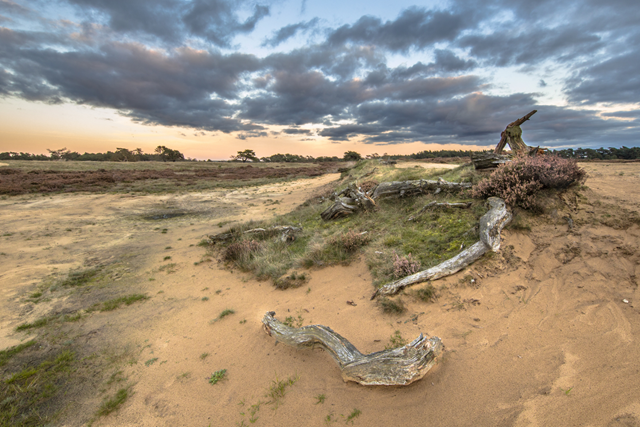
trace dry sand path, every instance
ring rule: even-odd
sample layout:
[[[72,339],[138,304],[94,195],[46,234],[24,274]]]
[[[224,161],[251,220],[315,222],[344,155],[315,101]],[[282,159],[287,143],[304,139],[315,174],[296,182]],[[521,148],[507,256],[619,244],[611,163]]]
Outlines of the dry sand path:
[[[132,350],[138,362],[125,368],[125,374],[135,382],[134,394],[120,411],[94,424],[108,426],[309,426],[342,425],[355,408],[361,411],[353,425],[456,426],[631,426],[640,424],[640,295],[636,278],[640,273],[640,231],[636,224],[621,228],[614,222],[599,221],[607,215],[623,220],[611,207],[597,203],[605,195],[636,204],[640,201],[633,193],[620,196],[636,180],[640,167],[622,176],[607,175],[608,166],[596,165],[591,171],[589,201],[578,199],[572,211],[559,211],[534,222],[531,232],[505,231],[502,252],[480,262],[460,274],[435,282],[441,298],[427,305],[404,296],[409,311],[398,317],[383,315],[371,300],[371,279],[364,262],[312,271],[310,281],[303,288],[281,291],[238,272],[220,269],[214,262],[194,266],[204,251],[191,245],[217,228],[219,222],[265,217],[290,210],[311,189],[336,177],[323,177],[280,186],[227,193],[140,197],[103,195],[14,198],[0,201],[0,225],[15,234],[2,238],[4,269],[0,278],[2,306],[57,267],[62,272],[95,257],[99,261],[129,253],[135,267],[127,280],[135,280],[152,298],[142,304],[119,311],[117,319],[98,312],[78,327],[103,345]],[[407,387],[366,387],[344,382],[329,355],[319,349],[297,350],[278,345],[262,332],[260,318],[270,309],[280,318],[300,316],[304,322],[326,324],[352,341],[363,352],[382,350],[396,330],[409,340],[421,332],[441,337],[447,349],[442,361],[420,381]],[[278,406],[266,404],[265,392],[274,380],[298,376]],[[66,425],[80,425],[101,399],[100,395],[77,401],[78,410]],[[2,347],[22,337],[10,332],[17,325],[16,312],[2,312]],[[140,217],[180,210],[193,214],[160,221],[140,221]],[[211,386],[205,378],[218,369],[227,369],[227,379]],[[173,274],[157,271],[168,252],[177,268]],[[577,227],[570,231],[561,216],[571,214]],[[225,308],[236,313],[213,322]],[[37,314],[23,311],[21,321]],[[251,404],[257,421],[250,424]],[[264,203],[268,199],[283,201],[279,204]]]

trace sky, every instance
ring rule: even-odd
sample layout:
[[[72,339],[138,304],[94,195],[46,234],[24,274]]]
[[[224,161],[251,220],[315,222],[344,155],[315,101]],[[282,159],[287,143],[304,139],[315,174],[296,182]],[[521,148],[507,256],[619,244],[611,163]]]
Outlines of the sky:
[[[64,147],[82,153],[141,147],[146,153],[163,144],[195,159],[224,159],[249,147],[260,157],[280,153],[340,156],[351,149],[362,154],[409,154],[424,150],[489,148],[496,145],[506,125],[533,110],[539,110],[523,127],[523,138],[528,145],[557,148],[638,146],[640,142],[640,11],[637,0],[453,0],[447,1],[275,0],[0,0],[0,150],[39,153]]]

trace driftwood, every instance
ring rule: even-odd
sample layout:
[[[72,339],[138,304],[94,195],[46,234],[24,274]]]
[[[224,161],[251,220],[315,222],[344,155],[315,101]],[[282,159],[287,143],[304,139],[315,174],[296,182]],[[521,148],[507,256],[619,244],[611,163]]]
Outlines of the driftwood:
[[[369,210],[374,208],[376,204],[372,198],[359,188],[352,184],[335,196],[335,203],[320,214],[323,220],[330,220],[349,215],[360,210]]]
[[[501,134],[501,139],[494,150],[495,154],[501,154],[507,144],[508,144],[512,152],[517,153],[527,153],[532,149],[526,145],[522,139],[522,130],[520,127],[525,121],[529,120],[531,116],[535,114],[538,110],[533,110],[533,111],[509,124]]]
[[[450,203],[444,202],[440,202],[432,201],[426,205],[422,208],[415,214],[411,216],[406,220],[413,221],[423,214],[426,211],[431,208],[457,208],[464,209],[468,208],[473,204],[470,202]]]
[[[247,230],[241,233],[237,232],[233,232],[222,233],[215,235],[209,235],[208,237],[210,242],[214,243],[218,242],[222,242],[236,238],[239,234],[249,235],[254,234],[259,235],[262,237],[280,234],[280,240],[285,241],[291,241],[295,240],[295,233],[302,232],[302,227],[288,226],[273,226],[266,228],[259,228]]]
[[[507,209],[505,203],[502,199],[495,197],[491,197],[487,200],[492,208],[480,219],[479,231],[480,237],[480,241],[456,255],[456,256],[434,267],[427,269],[393,282],[387,284],[377,290],[373,295],[371,299],[381,295],[393,295],[408,286],[429,280],[433,280],[453,274],[468,266],[490,250],[497,252],[500,247],[500,233],[503,228],[511,219],[511,215]]]
[[[477,153],[472,153],[471,158],[473,165],[476,170],[496,168],[500,165],[508,162],[511,160],[511,156],[503,154],[497,154],[494,152],[475,152]]]
[[[428,339],[421,334],[413,341],[403,347],[376,352],[366,355],[357,350],[350,342],[330,328],[322,325],[311,325],[298,328],[290,327],[275,319],[275,312],[267,312],[264,316],[262,321],[265,332],[277,341],[296,347],[310,346],[317,343],[328,351],[341,369],[344,382],[353,381],[363,385],[407,385],[422,378],[436,362],[437,357],[441,354],[444,347],[439,337],[433,337]]]
[[[436,180],[425,180],[403,181],[384,182],[378,185],[373,193],[372,198],[377,201],[384,198],[397,197],[408,197],[427,193],[439,189],[441,190],[456,191],[467,188],[471,188],[472,183],[461,183],[449,182],[442,179]]]

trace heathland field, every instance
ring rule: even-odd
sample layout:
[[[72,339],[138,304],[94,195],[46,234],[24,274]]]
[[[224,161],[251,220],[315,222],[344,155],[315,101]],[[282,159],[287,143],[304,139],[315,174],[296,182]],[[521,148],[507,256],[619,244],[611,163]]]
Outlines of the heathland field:
[[[147,163],[29,162],[8,161],[0,171],[0,425],[282,426],[286,427],[354,424],[364,426],[531,426],[623,426],[640,424],[640,343],[640,254],[640,163],[581,163],[588,174],[585,184],[539,193],[535,209],[512,208],[514,219],[503,232],[502,248],[451,277],[417,285],[383,301],[369,300],[375,288],[414,269],[431,267],[477,241],[476,223],[487,210],[484,201],[463,193],[440,193],[379,203],[376,210],[325,223],[318,215],[331,204],[332,193],[354,183],[364,188],[383,181],[427,178],[476,183],[485,177],[470,168],[414,162],[391,166],[368,161],[348,165],[338,164]],[[421,380],[406,387],[366,387],[342,381],[340,371],[327,352],[315,347],[301,350],[277,344],[262,329],[261,318],[267,310],[294,326],[322,324],[345,336],[364,354],[401,345],[422,333],[440,337],[446,348],[437,365]],[[289,244],[267,236],[241,239],[248,252],[230,250],[230,243],[212,245],[208,235],[274,225],[302,225],[303,231]],[[408,220],[430,201],[471,201],[469,210],[428,211],[417,219]]]

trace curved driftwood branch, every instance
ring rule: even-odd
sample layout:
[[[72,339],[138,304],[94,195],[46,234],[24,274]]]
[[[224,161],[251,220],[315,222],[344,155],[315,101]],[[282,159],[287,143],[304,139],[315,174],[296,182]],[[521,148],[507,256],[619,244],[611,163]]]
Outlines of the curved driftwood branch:
[[[391,295],[395,294],[405,287],[429,280],[433,280],[453,274],[468,266],[490,250],[495,252],[499,250],[500,246],[500,233],[503,228],[511,219],[511,215],[507,209],[505,203],[502,199],[495,197],[491,197],[487,200],[492,208],[480,219],[479,231],[480,237],[480,241],[441,264],[387,284],[378,289],[371,298],[372,299],[380,295]]]
[[[264,316],[262,321],[265,332],[280,342],[296,347],[309,346],[315,344],[319,344],[327,350],[340,367],[344,381],[353,381],[363,385],[407,385],[422,378],[435,363],[438,356],[442,353],[444,347],[439,337],[433,337],[428,339],[421,334],[414,341],[400,348],[386,350],[365,355],[358,351],[350,342],[330,328],[322,325],[311,325],[298,328],[290,327],[275,319],[275,312],[267,312]]]

